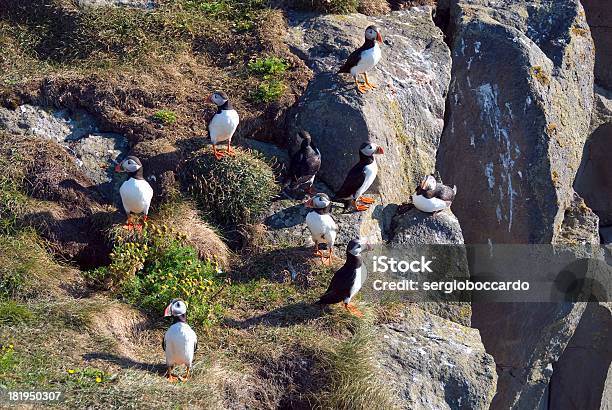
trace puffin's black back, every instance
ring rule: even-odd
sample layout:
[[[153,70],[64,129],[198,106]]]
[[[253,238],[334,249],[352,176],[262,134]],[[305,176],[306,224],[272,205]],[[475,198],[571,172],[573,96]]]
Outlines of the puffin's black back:
[[[335,194],[335,199],[340,199],[347,198],[355,194],[365,181],[365,167],[374,161],[374,157],[365,155],[360,151],[368,144],[364,142],[361,146],[359,151],[360,159],[358,163],[350,169],[341,187]]]
[[[303,183],[307,181],[320,170],[321,162],[321,156],[312,139],[303,139],[300,149],[292,157],[289,170],[289,177],[292,182]]]
[[[347,251],[347,258],[344,265],[335,273],[325,294],[320,297],[316,304],[333,304],[338,303],[350,296],[350,291],[356,278],[356,270],[362,265],[361,256],[356,256]]]
[[[338,73],[350,73],[350,70],[358,64],[361,57],[362,52],[375,46],[375,41],[373,40],[366,39],[363,45],[354,51],[350,54],[346,61],[339,70]]]

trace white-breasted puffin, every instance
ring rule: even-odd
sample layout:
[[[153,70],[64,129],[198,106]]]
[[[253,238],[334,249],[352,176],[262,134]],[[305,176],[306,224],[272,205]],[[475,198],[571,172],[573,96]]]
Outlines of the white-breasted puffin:
[[[364,267],[360,256],[363,251],[371,250],[373,248],[363,240],[357,239],[353,239],[347,244],[346,258],[346,262],[334,275],[327,290],[316,303],[325,305],[343,302],[345,308],[351,313],[361,318],[363,315],[356,307],[350,304],[351,299],[356,295],[361,288],[366,275],[365,267]]]
[[[376,85],[370,83],[367,76],[367,72],[376,66],[379,62],[381,58],[381,52],[380,45],[383,41],[379,30],[375,25],[371,25],[365,29],[365,41],[362,46],[350,54],[344,65],[340,68],[339,73],[350,73],[354,78],[358,90],[363,94],[368,90],[376,87]],[[361,73],[364,77],[364,83],[359,83],[358,78]]]
[[[437,182],[434,176],[431,175],[424,177],[412,198],[413,203],[416,208],[423,212],[431,213],[435,214],[451,206],[457,192],[456,185],[452,188]]]
[[[289,189],[293,191],[301,188],[306,187],[305,191],[311,194],[315,193],[312,188],[315,177],[321,166],[321,153],[314,143],[310,134],[306,130],[302,130],[297,134],[301,139],[300,149],[292,156],[288,173],[289,185]]]
[[[213,152],[216,158],[220,159],[226,154],[233,157],[235,153],[231,147],[231,139],[236,130],[239,123],[239,116],[229,100],[227,95],[223,92],[217,91],[212,94],[210,99],[218,108],[216,113],[212,118],[208,127],[209,135],[211,139],[213,147]],[[227,150],[225,152],[218,151],[216,145],[227,140]]]
[[[186,366],[186,372],[185,377],[178,377],[179,380],[183,381],[189,378],[194,356],[197,349],[197,336],[190,326],[186,322],[186,315],[187,305],[183,300],[177,299],[173,299],[163,312],[165,317],[172,316],[173,320],[173,324],[168,329],[161,344],[166,356],[167,376],[168,380],[172,382],[177,379],[172,373],[174,367],[181,365]]]
[[[131,230],[134,226],[131,221],[131,214],[143,214],[146,222],[153,195],[153,190],[149,183],[143,178],[143,169],[142,164],[138,158],[134,156],[129,156],[115,166],[115,172],[127,172],[130,178],[122,184],[119,191],[124,209],[127,215],[127,221],[125,227]]]
[[[338,229],[337,225],[330,212],[332,205],[330,198],[325,193],[318,193],[307,201],[305,205],[313,210],[308,213],[306,217],[306,223],[311,233],[312,238],[315,244],[314,253],[316,256],[320,256],[325,265],[331,265],[332,259],[333,249]],[[318,246],[322,243],[325,243],[329,253],[325,256]]]
[[[334,200],[344,202],[346,210],[353,206],[358,211],[364,211],[368,209],[368,204],[374,203],[374,199],[369,197],[362,196],[373,183],[377,175],[378,167],[374,157],[375,154],[384,154],[383,148],[377,144],[366,142],[360,146],[359,152],[360,160],[348,173],[343,184],[339,190],[335,193]]]

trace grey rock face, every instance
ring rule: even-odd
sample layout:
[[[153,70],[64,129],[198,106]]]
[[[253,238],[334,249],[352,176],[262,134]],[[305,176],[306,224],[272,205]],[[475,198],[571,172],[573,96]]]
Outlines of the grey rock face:
[[[477,330],[444,319],[417,309],[412,309],[406,320],[400,323],[383,324],[378,331],[381,346],[380,365],[382,373],[388,377],[389,388],[397,391],[406,409],[488,409],[492,398],[495,393],[497,376],[493,359],[484,349]]]
[[[586,303],[489,303],[473,304],[472,325],[479,329],[484,344],[488,352],[493,355],[497,365],[498,383],[497,393],[491,405],[491,409],[533,409],[538,407],[553,371],[553,363],[557,362],[575,331],[585,307]]]
[[[576,193],[574,199],[570,207],[567,208],[561,228],[561,234],[557,243],[569,245],[590,245],[594,247],[599,247],[600,241],[598,230],[599,218],[593,212]]]
[[[610,161],[610,148],[612,144],[612,94],[596,86],[595,91],[595,106],[593,112],[591,124],[591,133],[585,145],[581,164],[574,185],[577,192],[584,197],[586,203],[599,217],[600,225],[605,226],[612,225],[612,184],[612,161]]]
[[[9,133],[17,135],[32,136],[57,142],[65,148],[75,159],[76,165],[96,184],[98,189],[108,200],[112,200],[118,189],[117,185],[122,179],[113,172],[114,161],[121,156],[126,154],[129,148],[127,139],[120,134],[99,132],[94,118],[84,111],[78,111],[70,112],[66,110],[52,111],[30,105],[22,105],[15,110],[11,110],[0,107],[0,129],[4,129]]]
[[[612,71],[610,68],[612,65],[612,11],[609,0],[582,0],[588,22],[591,29],[593,39],[595,43],[595,79],[597,83],[609,89],[612,89]]]
[[[450,55],[441,32],[434,24],[431,17],[432,8],[420,7],[377,18],[356,14],[346,16],[297,14],[290,16],[288,42],[293,52],[302,58],[313,71],[314,76],[290,118],[288,134],[292,138],[300,127],[309,131],[322,154],[322,164],[319,177],[334,190],[340,187],[348,170],[357,162],[359,144],[369,140],[383,146],[385,154],[377,157],[379,168],[378,178],[370,191],[379,191],[384,203],[401,202],[413,191],[423,175],[434,171],[436,151],[443,126],[444,102],[450,78]],[[335,74],[351,52],[363,44],[365,28],[371,23],[381,27],[384,40],[381,62],[369,77],[379,88],[364,95],[358,94],[351,76]]]
[[[550,402],[549,409],[554,410],[566,409],[567,403],[579,404],[580,409],[609,409],[612,398],[610,390],[606,393],[606,386],[609,390],[612,385],[611,363],[612,359],[612,316],[610,303],[589,303],[582,317],[574,335],[557,363],[553,365],[554,372],[550,384]]]
[[[455,0],[452,7],[453,69],[447,121],[438,156],[438,166],[443,180],[457,185],[460,193],[453,203],[453,210],[464,223],[463,234],[467,243],[550,243],[557,239],[565,211],[573,199],[572,186],[588,131],[592,103],[594,48],[583,10],[578,0],[549,1],[500,1],[494,3],[482,0]]]
[[[393,222],[393,237],[391,241],[391,246],[405,246],[429,244],[449,245],[454,244],[462,245],[464,241],[461,229],[459,222],[450,209],[445,210],[435,215],[422,212],[414,208],[404,214],[394,217]]]

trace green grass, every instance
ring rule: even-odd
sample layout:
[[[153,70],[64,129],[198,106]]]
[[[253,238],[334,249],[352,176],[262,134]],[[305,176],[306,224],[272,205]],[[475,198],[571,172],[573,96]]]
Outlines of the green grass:
[[[252,101],[262,103],[269,103],[277,100],[283,95],[287,88],[286,84],[282,78],[289,66],[284,59],[272,56],[258,58],[249,62],[248,67],[249,72],[262,78],[255,91],[251,93],[250,97]]]
[[[267,103],[278,100],[284,93],[287,88],[286,84],[282,80],[272,79],[262,81],[257,87],[257,89],[253,92],[251,97],[254,102],[260,102]]]
[[[27,322],[33,318],[33,314],[29,308],[25,305],[16,302],[12,300],[0,300],[0,325],[15,325]]]
[[[270,77],[282,74],[286,71],[289,66],[284,59],[276,57],[265,57],[261,58],[258,58],[250,62],[249,63],[248,68],[251,73],[259,75],[266,79]]]
[[[175,112],[170,110],[160,110],[153,114],[152,119],[156,122],[166,125],[171,125],[175,123],[177,119],[177,116]]]

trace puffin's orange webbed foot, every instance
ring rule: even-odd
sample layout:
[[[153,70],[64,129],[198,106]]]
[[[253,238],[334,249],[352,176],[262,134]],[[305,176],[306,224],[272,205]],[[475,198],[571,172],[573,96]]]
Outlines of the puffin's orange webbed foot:
[[[354,306],[349,304],[345,304],[345,308],[353,315],[360,318],[364,317],[364,315],[358,308]]]
[[[370,208],[366,205],[360,204],[356,204],[355,207],[355,209],[359,212],[365,211],[369,209]]]
[[[357,201],[362,203],[365,204],[372,204],[376,201],[372,198],[370,197],[360,196]]]
[[[228,146],[228,147],[225,153],[226,155],[234,157],[236,154],[234,149]]]
[[[332,264],[332,255],[327,255],[329,256],[321,256],[321,258],[323,265],[327,266],[331,266]]]

